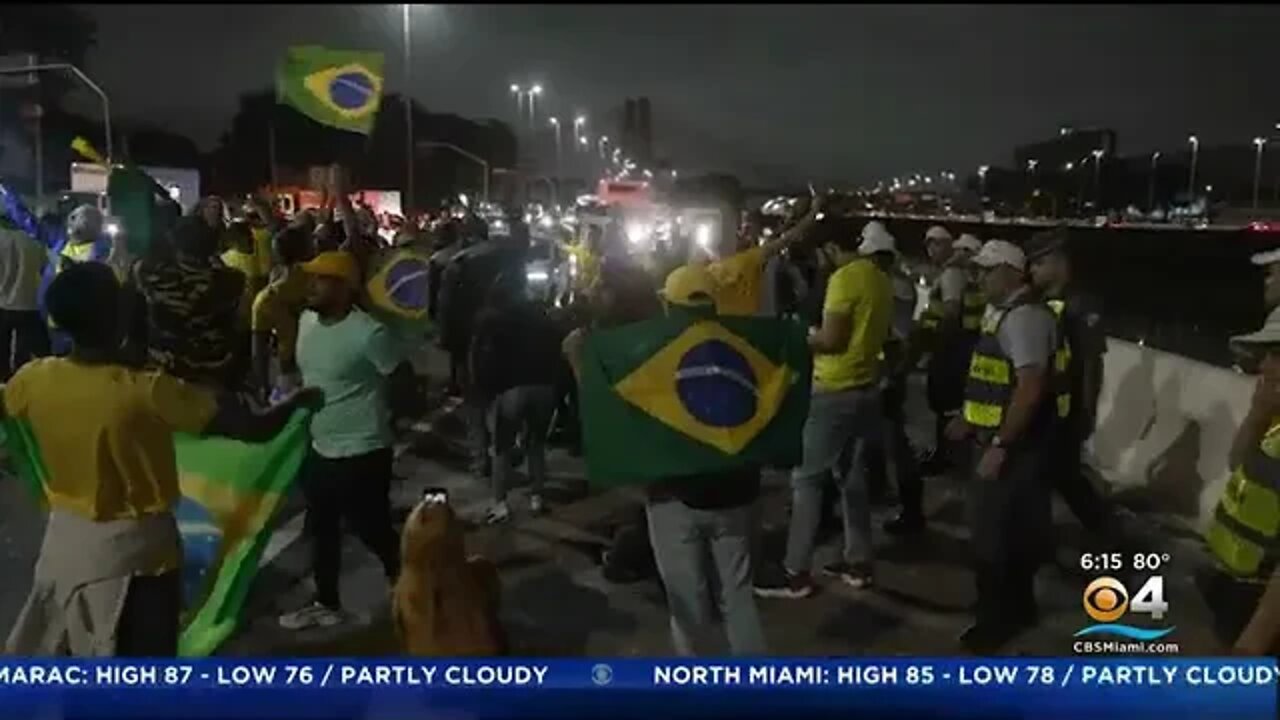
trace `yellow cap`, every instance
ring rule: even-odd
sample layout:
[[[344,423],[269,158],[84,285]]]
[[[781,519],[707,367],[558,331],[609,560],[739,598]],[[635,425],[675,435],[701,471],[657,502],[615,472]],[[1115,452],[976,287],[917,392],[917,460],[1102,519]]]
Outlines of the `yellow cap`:
[[[677,268],[668,275],[661,294],[668,302],[683,305],[709,304],[713,302],[716,284],[713,277],[705,265],[695,265],[689,264]]]
[[[309,274],[345,280],[353,288],[358,287],[360,283],[360,272],[355,257],[350,253],[343,251],[328,251],[319,254],[313,259],[302,265],[303,271]]]

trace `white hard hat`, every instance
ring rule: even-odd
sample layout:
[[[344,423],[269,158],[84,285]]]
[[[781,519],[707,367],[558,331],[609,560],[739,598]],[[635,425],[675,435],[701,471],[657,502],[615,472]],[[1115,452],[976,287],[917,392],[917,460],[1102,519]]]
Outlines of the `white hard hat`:
[[[938,240],[952,241],[952,234],[944,227],[940,225],[936,225],[931,227],[925,232],[925,241]]]
[[[869,255],[879,252],[896,252],[896,241],[894,237],[880,221],[870,221],[864,227],[861,234],[862,241],[857,250],[860,255]]]
[[[972,253],[976,253],[980,251],[982,247],[982,242],[975,236],[969,233],[964,233],[957,239],[952,244],[953,249],[958,250],[964,250]]]
[[[973,263],[980,267],[991,268],[1001,265],[1006,265],[1023,272],[1026,267],[1026,257],[1022,249],[1010,242],[997,239],[986,241],[980,251],[973,259]]]

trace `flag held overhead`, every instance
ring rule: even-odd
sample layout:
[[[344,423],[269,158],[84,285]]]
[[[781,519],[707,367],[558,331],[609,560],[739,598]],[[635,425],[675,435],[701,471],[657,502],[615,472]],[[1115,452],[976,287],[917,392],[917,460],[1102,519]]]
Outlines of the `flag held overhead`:
[[[302,46],[289,48],[277,72],[277,92],[279,101],[292,106],[317,122],[337,128],[367,134],[371,131],[382,98],[384,57],[381,53],[333,50],[314,46]]]

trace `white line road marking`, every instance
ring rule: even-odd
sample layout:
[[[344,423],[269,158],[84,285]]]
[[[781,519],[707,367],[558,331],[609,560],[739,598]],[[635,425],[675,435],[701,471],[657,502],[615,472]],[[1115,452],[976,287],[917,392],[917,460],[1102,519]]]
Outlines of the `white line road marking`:
[[[273,533],[264,551],[260,563],[261,567],[268,565],[301,537],[305,523],[305,510],[292,518]]]

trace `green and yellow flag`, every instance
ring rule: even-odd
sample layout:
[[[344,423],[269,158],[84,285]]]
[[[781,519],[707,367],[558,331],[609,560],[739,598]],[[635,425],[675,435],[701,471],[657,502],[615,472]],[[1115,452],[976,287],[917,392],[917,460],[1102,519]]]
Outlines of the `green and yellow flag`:
[[[583,356],[580,399],[588,475],[594,483],[613,485],[651,481],[726,470],[749,465],[792,465],[800,461],[802,429],[807,416],[812,365],[802,326],[788,320],[742,317],[702,317],[677,311],[673,315],[593,333],[586,343]]]
[[[183,585],[188,612],[179,647],[180,656],[208,656],[235,632],[252,582],[273,528],[273,519],[294,480],[307,447],[307,412],[299,411],[276,439],[264,444],[251,444],[220,438],[201,438],[184,435],[174,436],[183,498],[175,512],[184,543]],[[43,505],[46,468],[28,424],[8,417],[2,422],[5,448],[21,478]]]
[[[382,96],[384,58],[382,53],[333,50],[316,46],[290,47],[277,70],[277,101],[291,106],[319,123],[345,130],[367,134],[372,130]]]

